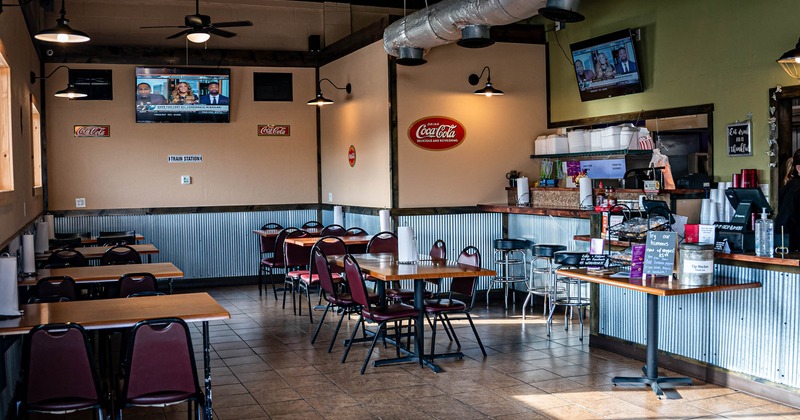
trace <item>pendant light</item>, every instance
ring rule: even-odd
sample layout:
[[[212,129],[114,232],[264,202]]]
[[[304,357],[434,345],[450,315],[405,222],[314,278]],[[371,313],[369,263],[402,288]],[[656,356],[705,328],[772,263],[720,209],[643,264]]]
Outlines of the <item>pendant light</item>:
[[[788,74],[793,78],[800,81],[800,39],[798,42],[795,47],[795,48],[784,53],[777,61],[786,72]]]
[[[65,0],[62,0],[62,6],[60,12],[60,18],[57,19],[57,23],[55,27],[41,31],[34,36],[35,39],[46,42],[65,43],[78,43],[90,41],[90,37],[85,33],[71,28],[68,24],[69,20],[65,18]]]
[[[187,38],[190,42],[197,43],[203,43],[209,40],[210,39],[210,35],[209,33],[198,30],[197,31],[193,31],[187,34]]]
[[[71,99],[87,97],[89,95],[74,86],[74,85],[68,82],[67,88],[57,91],[53,96],[66,98]],[[30,72],[30,83],[33,84],[38,80],[45,80],[49,78],[58,70],[62,68],[67,68],[65,69],[70,70],[68,66],[62,65],[57,67],[51,72],[47,76],[41,77],[37,77],[34,72]]]
[[[487,73],[487,81],[485,87],[481,89],[474,91],[474,95],[481,95],[489,97],[494,96],[501,96],[505,93],[501,90],[494,88],[491,82],[491,71],[489,67],[485,66],[481,72],[480,75],[472,74],[469,76],[468,80],[471,85],[477,85],[485,72]]]
[[[351,84],[347,83],[344,88],[339,87],[334,84],[331,80],[327,78],[319,79],[316,98],[308,101],[306,105],[313,106],[320,106],[329,105],[334,103],[334,101],[326,98],[322,95],[321,89],[321,85],[323,81],[327,81],[335,88],[339,90],[345,90],[347,94],[350,94],[352,90],[351,88]]]

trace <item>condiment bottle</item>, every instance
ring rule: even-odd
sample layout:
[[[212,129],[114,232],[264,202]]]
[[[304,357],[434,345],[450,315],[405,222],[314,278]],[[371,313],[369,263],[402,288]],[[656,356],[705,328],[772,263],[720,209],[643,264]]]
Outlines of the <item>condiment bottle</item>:
[[[605,198],[606,200],[604,185],[603,187],[602,181],[600,181],[598,186],[599,190],[596,197],[596,203],[595,201],[596,206],[602,207],[606,205]]]
[[[617,204],[615,188],[612,185],[608,190],[606,195],[606,199],[608,202],[608,206],[612,207],[616,205]]]

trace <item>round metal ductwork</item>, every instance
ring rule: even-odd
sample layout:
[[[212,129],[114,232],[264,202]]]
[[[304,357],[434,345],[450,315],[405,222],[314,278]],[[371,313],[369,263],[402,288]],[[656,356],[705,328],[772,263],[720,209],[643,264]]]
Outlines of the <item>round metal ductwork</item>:
[[[423,58],[424,49],[420,48],[404,46],[398,48],[398,57],[396,61],[398,65],[409,66],[416,66],[424,64],[428,61]]]
[[[561,22],[578,22],[582,21],[586,18],[577,11],[579,7],[580,0],[547,0],[546,6],[538,10],[539,14],[550,20]]]
[[[462,37],[457,43],[459,46],[469,48],[484,48],[493,45],[495,41],[490,38],[490,27],[485,25],[469,25],[461,29]]]

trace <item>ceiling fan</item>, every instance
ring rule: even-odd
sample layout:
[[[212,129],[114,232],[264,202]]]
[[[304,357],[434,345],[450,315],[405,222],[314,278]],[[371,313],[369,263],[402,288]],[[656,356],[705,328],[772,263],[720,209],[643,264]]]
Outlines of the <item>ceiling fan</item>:
[[[184,25],[180,26],[149,26],[141,27],[141,29],[168,28],[185,28],[185,29],[166,38],[167,39],[173,39],[185,35],[190,42],[201,43],[207,41],[212,34],[226,38],[236,37],[236,33],[220,29],[224,27],[236,27],[253,26],[252,21],[234,21],[211,23],[211,16],[199,14],[199,0],[196,0],[196,13],[192,15],[186,15]]]

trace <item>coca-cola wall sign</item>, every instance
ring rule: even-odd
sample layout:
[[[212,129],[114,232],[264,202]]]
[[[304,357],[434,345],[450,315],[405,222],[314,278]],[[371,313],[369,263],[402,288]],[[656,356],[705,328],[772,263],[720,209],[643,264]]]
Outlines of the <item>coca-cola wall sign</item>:
[[[258,125],[258,136],[290,136],[290,125]]]
[[[451,118],[440,116],[430,116],[419,119],[410,125],[408,132],[408,136],[412,143],[421,148],[435,151],[451,149],[463,143],[466,135],[466,131],[463,125],[459,122]]]
[[[356,150],[354,146],[355,145],[350,145],[348,151],[348,162],[351,167],[353,167],[356,163]]]
[[[110,137],[110,125],[74,125],[74,137]]]

